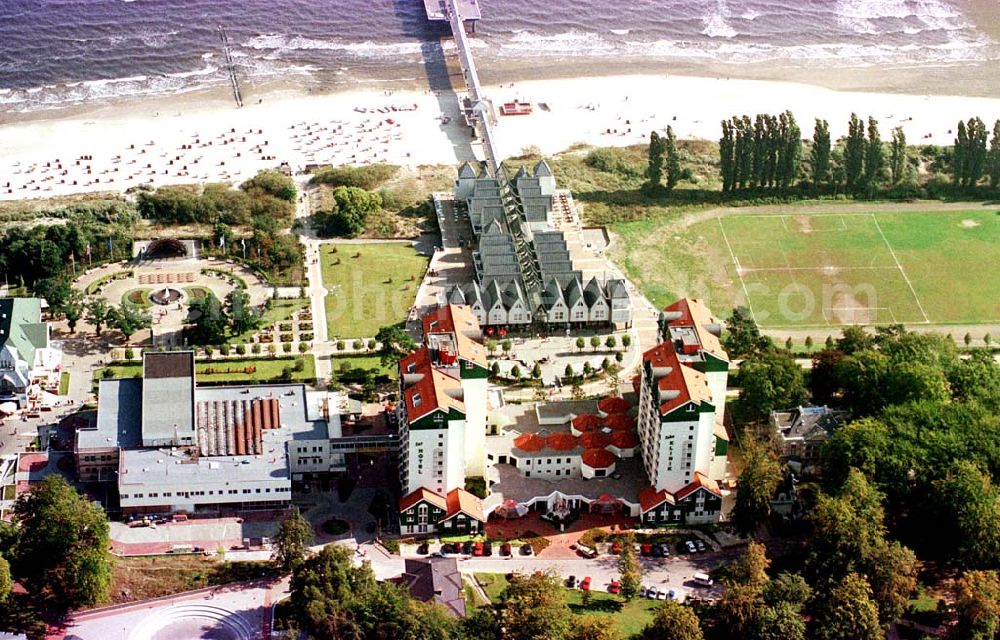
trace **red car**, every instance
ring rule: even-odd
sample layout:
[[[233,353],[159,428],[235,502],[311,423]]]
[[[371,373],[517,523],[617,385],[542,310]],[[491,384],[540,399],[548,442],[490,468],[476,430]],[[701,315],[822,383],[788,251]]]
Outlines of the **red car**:
[[[615,540],[612,544],[611,549],[611,553],[616,554],[616,555],[621,553],[622,549],[621,543]]]
[[[484,547],[485,547],[484,543],[480,541],[473,544],[473,551],[472,556],[484,556]]]
[[[581,590],[588,591],[590,590],[591,578],[587,576],[581,581],[579,586]]]
[[[610,584],[608,588],[608,592],[612,594],[619,594],[621,591],[621,583],[617,580],[613,580]]]
[[[646,543],[641,545],[640,552],[642,556],[647,557],[652,555],[652,544]]]

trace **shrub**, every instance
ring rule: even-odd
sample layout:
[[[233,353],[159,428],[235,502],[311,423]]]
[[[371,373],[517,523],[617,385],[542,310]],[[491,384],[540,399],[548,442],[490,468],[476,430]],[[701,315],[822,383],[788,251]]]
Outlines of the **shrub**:
[[[134,353],[132,348],[126,348],[124,354],[125,359],[128,360],[132,360],[134,357]]]
[[[283,352],[286,353],[291,353],[292,349],[292,344],[289,342],[283,342],[282,347]]]
[[[387,539],[382,539],[382,546],[388,551],[392,554],[399,554],[400,550],[400,545],[398,540],[394,538]]]
[[[205,355],[211,358],[214,353],[214,349],[211,345],[208,345],[204,346],[204,351]]]
[[[362,350],[365,346],[363,341],[361,340],[355,340],[352,345],[352,348],[356,351]]]
[[[223,343],[220,347],[220,353],[224,356],[228,356],[230,352],[230,345],[227,343]]]
[[[281,381],[288,381],[292,380],[293,374],[292,366],[285,366],[282,370],[280,377]]]
[[[395,177],[399,170],[400,166],[381,163],[364,166],[343,166],[321,169],[313,177],[311,182],[315,184],[322,184],[337,187],[341,186],[361,188],[367,190],[373,190]]]
[[[238,343],[235,348],[238,355],[245,355],[246,353],[246,345],[243,343]]]
[[[303,359],[300,358],[295,360],[293,367],[294,371],[299,372],[304,371],[305,367],[305,363]]]
[[[253,343],[251,347],[251,352],[256,355],[261,353],[262,348],[260,343]]]
[[[616,174],[628,177],[641,177],[642,169],[628,158],[626,152],[617,148],[600,148],[590,151],[584,161],[587,165],[603,172]]]
[[[299,342],[298,345],[298,349],[299,353],[303,353],[303,354],[307,352],[309,348],[309,345],[305,342]]]

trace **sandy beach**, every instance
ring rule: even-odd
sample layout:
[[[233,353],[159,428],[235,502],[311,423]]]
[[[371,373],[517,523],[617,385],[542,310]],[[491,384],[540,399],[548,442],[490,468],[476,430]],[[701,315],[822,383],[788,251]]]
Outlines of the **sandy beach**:
[[[481,153],[472,147],[451,92],[376,89],[316,95],[280,92],[240,109],[219,95],[187,95],[172,99],[145,100],[0,125],[0,199],[24,199],[93,191],[123,190],[141,184],[156,185],[199,182],[237,182],[285,161],[296,171],[310,164],[365,164],[382,161],[404,165],[455,163]],[[952,144],[957,119],[979,116],[990,125],[1000,117],[1000,98],[846,92],[798,83],[656,75],[628,76],[521,81],[485,88],[496,105],[517,98],[534,102],[534,113],[527,116],[500,116],[497,131],[502,154],[511,156],[532,145],[551,155],[581,141],[591,145],[629,145],[647,140],[650,129],[672,126],[679,138],[718,139],[720,120],[735,114],[776,113],[789,108],[796,116],[806,137],[811,136],[814,117],[829,120],[833,137],[844,134],[850,112],[877,117],[885,139],[893,127],[902,126],[910,144]]]

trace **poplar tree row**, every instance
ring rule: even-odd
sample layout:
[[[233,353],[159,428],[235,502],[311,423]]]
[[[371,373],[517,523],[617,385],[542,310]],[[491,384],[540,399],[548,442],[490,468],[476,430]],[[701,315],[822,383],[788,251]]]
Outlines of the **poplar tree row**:
[[[654,130],[650,135],[649,154],[646,188],[652,191],[657,191],[663,188],[664,172],[666,176],[666,190],[671,192],[680,179],[682,174],[676,142],[676,138],[671,126],[666,127],[666,135],[662,136]]]
[[[1000,186],[1000,119],[994,125],[992,139],[987,146],[989,136],[986,125],[979,117],[968,119],[968,122],[959,121],[954,145],[952,163],[952,174],[954,183],[963,187],[975,187],[984,175],[989,177],[990,185],[995,188]]]
[[[723,183],[723,192],[759,188],[788,188],[798,177],[802,153],[801,132],[792,113],[787,111],[779,115],[758,114],[753,121],[746,115],[722,121],[722,137],[720,141],[720,166]]]

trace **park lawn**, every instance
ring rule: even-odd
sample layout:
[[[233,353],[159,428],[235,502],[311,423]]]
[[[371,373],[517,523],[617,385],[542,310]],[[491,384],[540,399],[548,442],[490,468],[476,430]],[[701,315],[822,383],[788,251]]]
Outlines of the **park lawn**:
[[[281,382],[279,379],[285,367],[293,367],[296,360],[303,361],[303,371],[292,371],[292,382],[313,382],[315,378],[315,361],[311,355],[282,358],[238,359],[229,360],[196,361],[196,373],[198,382],[257,384],[273,382]],[[111,370],[110,378],[128,378],[141,376],[142,364],[126,364],[124,365],[112,365],[95,371],[93,379],[98,380],[104,377],[104,371]],[[243,368],[253,366],[256,370],[252,373],[244,373]],[[209,369],[213,369],[217,373],[205,373]]]
[[[359,244],[324,245],[322,252],[322,269],[324,286],[328,292],[325,302],[329,339],[369,338],[374,336],[380,327],[405,321],[415,299],[417,291],[430,259],[419,254],[407,243],[365,243]]]
[[[60,376],[58,394],[62,396],[68,395],[70,382],[70,372],[66,371],[61,371]]]
[[[113,565],[111,594],[114,603],[124,603],[171,595],[186,591],[235,582],[274,576],[275,571],[269,562],[248,562],[232,563],[199,554],[184,555],[127,557],[116,559]]]
[[[687,227],[677,215],[613,225],[615,241],[609,251],[653,302],[661,307],[684,295],[700,298],[721,317],[737,306],[751,306],[759,325],[766,328],[826,328],[853,324],[920,323],[991,323],[1000,318],[1000,279],[969,275],[992,273],[1000,261],[1000,218],[991,211],[897,211],[859,212],[858,208],[810,213],[806,207],[781,211],[768,207],[742,209],[730,215],[695,216]]]
[[[397,377],[398,366],[382,366],[380,357],[376,355],[345,355],[339,356],[335,355],[331,357],[331,364],[333,372],[342,372],[346,364],[348,370],[356,368],[374,370],[376,375],[383,375],[393,378]]]
[[[293,299],[272,299],[269,308],[263,313],[260,326],[261,328],[274,326],[272,325],[288,320],[294,313],[300,309],[307,308],[311,302],[306,298],[297,298]],[[228,339],[229,344],[245,343],[249,343],[253,335],[259,332],[260,328],[255,330],[250,330],[242,334]]]
[[[639,633],[644,627],[652,621],[658,602],[639,597],[624,603],[620,597],[599,590],[592,590],[591,603],[587,608],[582,604],[582,591],[578,589],[564,589],[566,602],[572,612],[577,615],[592,615],[609,618],[612,626],[617,629],[627,638]],[[491,600],[495,602],[509,583],[505,574],[485,573],[475,573],[475,577]],[[606,585],[593,585],[598,589]]]

